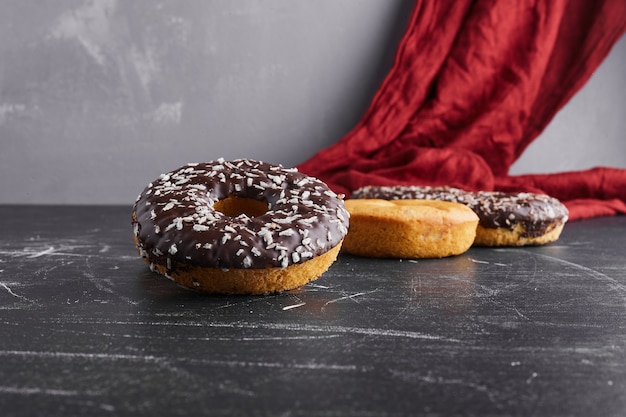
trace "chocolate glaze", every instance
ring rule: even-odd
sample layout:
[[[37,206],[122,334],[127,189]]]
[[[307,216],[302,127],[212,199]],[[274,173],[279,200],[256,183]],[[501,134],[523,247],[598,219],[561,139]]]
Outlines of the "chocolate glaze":
[[[516,194],[508,193],[483,191],[474,193],[451,187],[442,186],[438,187],[422,186],[367,186],[354,191],[351,198],[376,198],[389,200],[400,199],[426,199],[448,201],[464,204],[473,210],[480,217],[479,225],[485,228],[504,228],[512,231],[517,224],[522,224],[525,230],[522,236],[527,237],[535,237],[540,236],[551,230],[558,225],[564,224],[568,218],[568,210],[559,200],[546,195],[530,193],[520,193]]]
[[[133,210],[133,226],[139,253],[152,264],[166,265],[169,272],[187,265],[228,269],[233,268],[251,268],[284,267],[303,262],[326,252],[340,243],[347,233],[349,215],[341,199],[321,181],[300,173],[295,169],[244,159],[229,162],[220,159],[212,162],[187,165],[161,176],[146,187],[136,200]],[[234,218],[213,209],[215,203],[230,196],[266,201],[269,209],[266,213],[252,217],[242,213]]]

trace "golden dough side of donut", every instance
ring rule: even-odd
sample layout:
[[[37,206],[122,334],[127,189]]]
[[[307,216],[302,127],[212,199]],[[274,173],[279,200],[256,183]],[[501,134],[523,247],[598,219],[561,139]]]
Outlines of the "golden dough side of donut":
[[[461,254],[470,248],[475,240],[478,217],[472,210],[462,204],[433,200],[397,200],[357,199],[345,201],[345,205],[351,216],[349,230],[342,247],[345,252],[360,256],[404,258],[439,258]]]
[[[539,236],[525,236],[526,230],[523,224],[519,223],[511,230],[504,228],[486,228],[479,225],[477,228],[476,237],[474,244],[476,246],[523,246],[542,245],[556,241],[559,237],[563,229],[565,224],[555,222],[552,226],[547,228],[545,233]]]
[[[155,271],[170,278],[182,286],[205,292],[219,294],[263,294],[279,292],[297,288],[320,277],[336,259],[341,247],[341,242],[333,248],[321,255],[317,256],[302,263],[293,264],[285,268],[273,267],[262,269],[231,269],[225,270],[218,268],[186,267],[178,265],[176,270],[168,274],[166,265],[160,264],[152,265]]]

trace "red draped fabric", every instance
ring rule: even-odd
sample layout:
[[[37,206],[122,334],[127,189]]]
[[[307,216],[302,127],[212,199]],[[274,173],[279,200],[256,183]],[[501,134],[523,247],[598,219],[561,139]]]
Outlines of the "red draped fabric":
[[[449,185],[470,190],[530,191],[547,193],[563,201],[569,207],[571,220],[626,212],[626,169],[600,168],[566,173],[512,176],[508,174],[509,168],[546,126],[557,112],[585,83],[626,29],[626,0],[524,0],[508,1],[486,0],[416,0],[406,31],[398,47],[393,65],[359,123],[335,144],[319,152],[297,168],[324,181],[335,191],[348,194],[363,185]]]

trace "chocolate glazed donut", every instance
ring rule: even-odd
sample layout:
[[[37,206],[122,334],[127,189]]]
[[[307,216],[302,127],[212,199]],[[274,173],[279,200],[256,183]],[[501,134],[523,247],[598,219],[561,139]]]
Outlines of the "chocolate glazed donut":
[[[480,217],[474,245],[479,246],[516,246],[545,244],[557,240],[568,218],[568,210],[559,200],[546,195],[531,193],[520,193],[516,194],[490,191],[470,192],[456,188],[444,186],[435,187],[427,186],[366,186],[354,191],[351,198],[361,199],[365,198],[370,199],[375,198],[387,200],[409,199],[430,200],[437,200],[461,203],[472,209]]]
[[[152,269],[185,286],[210,292],[229,293],[263,293],[280,291],[297,287],[319,276],[334,262],[341,243],[347,232],[349,216],[341,199],[319,180],[300,173],[295,169],[244,159],[229,162],[221,159],[212,162],[187,165],[161,176],[145,188],[135,202],[132,218],[135,240],[139,253]]]

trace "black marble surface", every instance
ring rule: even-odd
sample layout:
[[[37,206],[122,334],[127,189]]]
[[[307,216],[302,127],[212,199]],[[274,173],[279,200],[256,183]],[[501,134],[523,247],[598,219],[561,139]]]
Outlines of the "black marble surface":
[[[1,207],[0,212],[0,411],[3,416],[72,416],[117,415],[382,416],[422,415],[431,416],[625,416],[626,410],[626,216],[603,218],[568,223],[559,242],[542,247],[510,248],[473,248],[461,256],[437,260],[376,260],[342,255],[322,278],[298,290],[278,295],[225,297],[196,294],[150,272],[133,247],[129,207]]]

